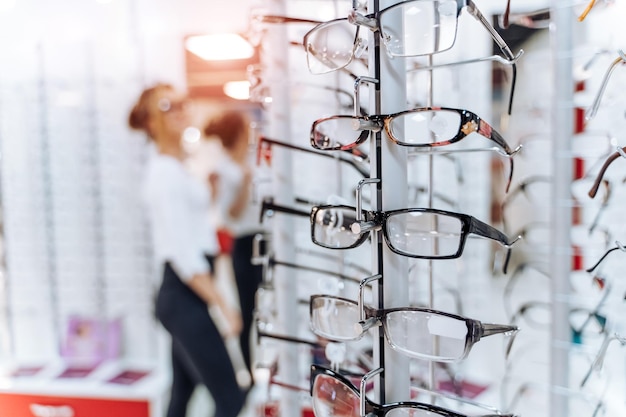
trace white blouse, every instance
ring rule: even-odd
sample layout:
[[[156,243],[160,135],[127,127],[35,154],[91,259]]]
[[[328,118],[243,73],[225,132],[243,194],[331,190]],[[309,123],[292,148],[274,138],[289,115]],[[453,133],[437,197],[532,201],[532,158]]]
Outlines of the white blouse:
[[[254,198],[254,187],[251,187],[247,203],[239,218],[231,218],[228,212],[236,197],[239,189],[243,186],[244,176],[241,166],[236,163],[225,151],[217,165],[216,170],[219,176],[219,186],[217,204],[219,212],[218,217],[218,224],[227,227],[235,237],[240,237],[260,232],[264,229],[260,221],[260,211],[261,209],[260,198]],[[253,171],[253,177],[259,180],[259,176],[255,169],[255,165],[251,162],[250,166]]]
[[[194,274],[210,272],[211,268],[204,256],[218,254],[218,247],[216,232],[209,219],[210,196],[208,184],[201,181],[192,175],[181,162],[170,156],[160,154],[155,150],[149,158],[143,191],[143,196],[150,224],[156,261],[161,265],[169,261],[173,269],[183,281],[189,281]]]

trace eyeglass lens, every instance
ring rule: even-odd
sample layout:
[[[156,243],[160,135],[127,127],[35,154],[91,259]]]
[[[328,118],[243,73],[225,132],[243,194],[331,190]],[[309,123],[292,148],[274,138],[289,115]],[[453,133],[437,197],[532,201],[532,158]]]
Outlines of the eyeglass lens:
[[[338,416],[347,417],[362,417],[360,413],[360,397],[357,391],[342,381],[329,375],[323,374],[319,374],[314,377],[312,390],[313,404],[313,410],[316,417],[334,417]],[[448,416],[452,415],[450,411],[426,404],[414,403],[410,404],[395,404],[392,406],[378,406],[382,412],[375,413],[375,415],[383,415],[386,417],[435,417]]]
[[[351,226],[356,220],[356,213],[354,209],[346,207],[332,207],[326,208],[320,207],[314,209],[312,216],[312,234],[313,242],[324,247],[339,249],[343,249],[352,247],[359,241],[360,235],[356,234],[351,231]]]
[[[459,218],[433,213],[414,211],[396,213],[387,217],[386,228],[389,246],[409,256],[442,257],[454,256],[460,249],[462,241],[462,231],[463,225]]]
[[[458,10],[457,1],[453,0],[416,0],[399,3],[384,10],[380,15],[380,24],[381,36],[389,54],[393,56],[417,56],[437,53],[451,48],[455,42],[457,27],[457,14]]]
[[[304,43],[307,53],[307,62],[309,70],[313,74],[322,74],[342,68],[348,65],[353,59],[356,40],[358,30],[357,26],[353,25],[346,19],[337,19],[319,25],[308,33],[304,39]]]
[[[312,390],[313,403],[312,401],[314,413],[316,417],[333,417],[337,416],[350,417],[360,417],[360,398],[351,388],[341,381],[328,375],[318,374],[315,378]]]

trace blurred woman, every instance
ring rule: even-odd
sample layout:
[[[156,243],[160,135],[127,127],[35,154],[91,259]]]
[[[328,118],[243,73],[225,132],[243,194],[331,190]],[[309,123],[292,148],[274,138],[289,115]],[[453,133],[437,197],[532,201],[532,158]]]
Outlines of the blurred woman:
[[[189,124],[186,98],[169,84],[158,84],[143,91],[129,116],[130,128],[144,131],[154,145],[154,151],[147,162],[143,196],[151,229],[156,259],[163,268],[161,284],[156,299],[156,316],[171,336],[172,385],[167,417],[185,417],[188,402],[197,384],[202,383],[207,387],[215,403],[215,417],[236,417],[245,403],[245,394],[238,385],[233,367],[221,333],[208,311],[217,310],[224,319],[226,329],[221,329],[225,337],[238,334],[241,329],[241,318],[239,312],[231,307],[218,291],[213,278],[213,259],[218,249],[215,231],[208,218],[211,199],[211,186],[208,179],[204,182],[191,175],[185,167],[186,156],[181,142],[183,131]]]
[[[229,110],[220,113],[209,120],[205,125],[204,132],[207,137],[215,137],[219,139],[225,152],[224,157],[217,163],[216,174],[218,185],[218,204],[221,210],[220,219],[223,227],[227,229],[233,237],[233,243],[231,253],[233,271],[236,282],[243,325],[240,340],[241,351],[248,370],[252,378],[250,335],[253,322],[253,315],[255,304],[255,294],[262,280],[262,267],[251,263],[254,236],[263,231],[259,219],[260,205],[255,203],[252,197],[253,189],[254,167],[249,150],[250,132],[250,119],[245,112],[234,110]]]

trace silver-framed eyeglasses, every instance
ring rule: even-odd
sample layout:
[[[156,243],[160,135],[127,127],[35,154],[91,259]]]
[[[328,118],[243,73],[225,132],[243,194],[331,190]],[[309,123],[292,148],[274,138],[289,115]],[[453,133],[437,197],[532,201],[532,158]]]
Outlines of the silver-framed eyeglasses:
[[[365,305],[361,306],[355,301],[335,296],[318,294],[310,297],[310,322],[312,331],[319,336],[337,342],[359,340],[371,327],[382,326],[387,341],[392,348],[410,357],[439,362],[456,362],[466,358],[472,348],[481,338],[497,334],[505,334],[514,335],[519,330],[517,326],[493,324],[487,324],[458,315],[430,309],[414,307],[393,308],[379,310]]]
[[[455,44],[458,19],[464,8],[485,27],[501,50],[506,60],[514,62],[517,58],[492,25],[481,13],[472,0],[410,0],[397,3],[378,12],[365,15],[353,10],[348,18],[335,19],[318,25],[304,35],[303,43],[307,54],[307,63],[312,74],[320,74],[330,72],[349,65],[354,58],[360,56],[367,47],[367,41],[358,34],[362,25],[379,34],[389,57],[408,57],[434,54],[448,50]]]

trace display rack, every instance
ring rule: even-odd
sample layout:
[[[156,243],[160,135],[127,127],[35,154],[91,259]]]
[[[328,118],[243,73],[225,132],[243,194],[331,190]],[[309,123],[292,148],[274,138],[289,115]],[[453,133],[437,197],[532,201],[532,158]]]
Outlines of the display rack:
[[[408,173],[409,157],[407,148],[393,143],[384,130],[370,133],[369,145],[370,178],[361,180],[357,186],[357,216],[362,205],[361,196],[367,193],[369,198],[368,210],[383,211],[407,207]],[[361,33],[366,33],[368,40],[367,76],[354,75],[353,81],[356,100],[354,104],[355,110],[362,107],[360,91],[367,91],[369,114],[390,114],[407,109],[407,63],[405,59],[390,58],[385,51],[378,33],[361,26]],[[282,35],[264,38],[265,50],[273,50],[262,57],[271,88],[272,103],[267,116],[273,131],[269,136],[290,142],[292,137],[299,137],[293,132],[300,132],[300,113],[307,111],[294,105],[293,84],[298,78],[298,72],[292,70],[291,77],[284,72],[286,67],[293,67],[293,63],[285,64],[283,53],[292,56],[278,45],[286,45],[285,28],[272,27],[268,32],[276,31]],[[370,232],[371,240],[371,252],[365,261],[371,264],[371,276],[382,276],[372,284],[379,309],[405,306],[409,305],[409,267],[407,258],[393,254],[383,241],[382,231],[377,229]],[[385,372],[376,372],[377,399],[381,404],[410,399],[411,381],[409,358],[390,348],[383,335],[381,330],[375,330],[378,334],[373,347],[374,368],[383,368]],[[275,185],[279,203],[291,204],[294,196],[290,191],[299,188],[291,183],[281,182],[291,175],[295,178],[300,177],[300,164],[284,165],[272,163],[272,169],[276,172]],[[428,158],[424,179],[428,185],[427,192],[428,207],[433,208],[433,195],[437,189],[433,167],[434,161],[444,155],[422,154],[423,159]],[[292,325],[296,309],[289,307],[298,289],[290,286],[291,298],[286,300],[277,296],[277,303],[286,302],[280,315],[286,328]],[[272,235],[293,234],[292,223],[283,223],[286,217],[275,216]],[[436,296],[433,281],[433,267],[429,266],[425,275],[417,278],[428,281],[428,307],[433,307],[433,300]],[[367,13],[375,13],[397,2],[372,0],[367,4]],[[290,10],[283,1],[278,4],[273,2],[267,9],[267,13],[283,15]],[[426,105],[432,105],[435,85],[431,78],[422,88],[428,98]],[[434,364],[430,363],[430,389],[435,386]],[[280,409],[294,411],[294,402],[287,399]],[[286,253],[296,254],[284,246],[276,251],[283,260]],[[291,355],[291,359],[280,358],[278,362],[296,365],[299,361]],[[287,157],[276,149],[271,159]],[[291,374],[283,378],[293,381],[297,382],[297,375]],[[338,81],[338,77],[326,76],[333,84]],[[302,330],[291,326],[294,335]],[[284,103],[291,103],[292,107],[287,111]],[[299,1],[294,9],[301,12]],[[432,59],[427,57],[430,66],[434,67]],[[289,120],[295,122],[297,126],[289,126]],[[354,14],[349,17],[358,19],[358,15]],[[489,264],[487,255],[484,264]],[[313,120],[320,115],[312,115]],[[486,159],[476,158],[486,163]],[[482,169],[488,170],[485,164]]]

